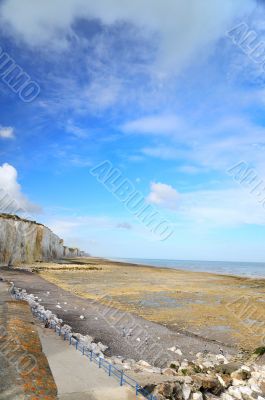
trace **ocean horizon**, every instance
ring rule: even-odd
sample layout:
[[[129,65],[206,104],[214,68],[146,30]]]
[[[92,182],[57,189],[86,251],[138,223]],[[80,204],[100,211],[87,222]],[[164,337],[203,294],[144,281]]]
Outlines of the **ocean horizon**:
[[[252,278],[254,277],[265,278],[265,262],[255,262],[223,261],[212,261],[190,260],[157,259],[135,258],[109,258],[110,260],[127,262],[141,265],[141,264],[150,266],[155,267],[163,267],[173,269],[177,269],[198,272],[206,272],[227,275],[243,276]]]

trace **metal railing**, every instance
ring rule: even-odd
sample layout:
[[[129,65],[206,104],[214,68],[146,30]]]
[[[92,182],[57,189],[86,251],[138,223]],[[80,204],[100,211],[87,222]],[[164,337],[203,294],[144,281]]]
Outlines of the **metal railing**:
[[[91,350],[89,350],[86,346],[81,344],[78,339],[75,339],[71,334],[62,332],[62,328],[57,325],[54,321],[50,321],[49,324],[50,328],[54,330],[56,334],[63,337],[63,340],[69,342],[69,345],[75,345],[76,350],[80,351],[83,355],[89,358],[90,362],[94,362],[101,368],[111,377],[115,378],[119,382],[120,386],[127,385],[134,389],[136,396],[141,395],[145,397],[149,400],[158,400],[155,396],[151,394],[134,380],[124,373],[124,371],[118,368]],[[45,314],[35,310],[36,309],[32,308],[32,313],[37,317],[44,322],[48,320]],[[15,296],[16,299],[19,300],[19,296]]]

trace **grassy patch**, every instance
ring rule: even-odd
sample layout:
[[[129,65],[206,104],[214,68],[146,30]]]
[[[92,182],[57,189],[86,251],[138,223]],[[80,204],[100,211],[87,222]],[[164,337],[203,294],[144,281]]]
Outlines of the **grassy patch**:
[[[265,354],[265,347],[263,346],[264,347],[259,347],[255,349],[254,354],[261,356],[264,354]]]

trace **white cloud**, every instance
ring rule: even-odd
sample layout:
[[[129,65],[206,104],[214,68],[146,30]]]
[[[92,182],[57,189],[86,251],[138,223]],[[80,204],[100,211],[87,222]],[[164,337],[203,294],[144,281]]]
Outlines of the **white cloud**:
[[[190,226],[203,228],[235,227],[247,225],[265,225],[265,202],[262,202],[262,195],[256,195],[250,191],[247,187],[240,187],[235,183],[236,187],[232,188],[207,190],[201,190],[190,192],[177,192],[172,186],[162,183],[152,183],[150,192],[146,199],[148,202],[169,210],[168,219],[172,218],[177,222],[178,227],[180,222],[184,226]],[[258,190],[262,191],[262,187]],[[263,198],[265,197],[265,192]]]
[[[88,216],[84,215],[82,216],[73,216],[65,217],[51,218],[47,223],[50,228],[57,234],[60,236],[65,237],[74,233],[77,234],[84,231],[85,233],[89,229],[94,229],[105,230],[114,229],[118,227],[126,228],[123,226],[117,226],[122,223],[116,221],[116,220],[106,216]]]
[[[84,93],[84,97],[86,97],[90,108],[104,110],[110,107],[115,104],[117,100],[120,96],[122,91],[121,82],[117,78],[109,76],[104,78],[100,76],[95,79],[85,88]]]
[[[158,206],[174,210],[178,208],[180,199],[180,194],[171,186],[167,184],[161,183],[157,183],[153,182],[152,184],[151,182],[151,191],[145,200],[149,203],[154,204]]]
[[[103,71],[100,67],[96,70],[96,73],[84,75],[84,82],[80,83],[76,78],[76,72],[70,76],[66,73],[64,77],[59,76],[56,74],[48,76],[50,86],[52,87],[49,97],[39,104],[45,110],[57,116],[60,111],[65,110],[73,112],[79,116],[84,114],[91,113],[98,115],[112,107],[118,102],[122,102],[126,97],[122,83],[119,78],[116,78],[111,70],[111,66],[107,71]],[[82,128],[78,128],[70,118],[68,125],[66,124],[67,129],[76,136],[85,136],[86,134]]]
[[[90,167],[93,165],[94,165],[92,161],[86,158],[81,157],[78,155],[72,154],[71,156],[67,158],[67,163],[70,164],[75,167],[79,167],[81,168],[86,167]]]
[[[247,225],[265,225],[265,209],[259,201],[259,199],[254,196],[245,189],[240,187],[235,189],[209,190],[186,193],[183,193],[181,197],[182,201],[180,209],[180,214],[189,221],[195,224],[207,226],[217,227],[221,226],[225,227],[229,227]]]
[[[121,126],[122,131],[131,133],[144,134],[149,134],[153,135],[174,134],[178,131],[183,128],[183,124],[181,120],[177,117],[173,115],[158,115],[156,116],[150,116],[142,118],[128,122]]]
[[[127,0],[101,0],[96,2],[92,0],[47,0],[41,3],[34,0],[7,0],[2,2],[0,11],[4,28],[20,39],[33,46],[52,45],[61,49],[67,47],[68,38],[74,36],[73,27],[74,23],[78,18],[87,19],[99,19],[104,25],[112,25],[120,21],[126,21],[138,27],[138,29],[149,33],[149,36],[158,39],[160,43],[157,61],[161,74],[170,69],[175,71],[180,69],[203,49],[225,34],[227,28],[235,17],[240,17],[254,8],[255,0],[245,0],[242,4],[242,0],[206,0],[202,2],[195,0],[168,0],[165,7],[164,0],[137,0],[133,1]]]
[[[6,127],[0,126],[0,138],[7,139],[13,139],[15,137],[14,132],[14,128],[12,127]]]
[[[0,181],[1,199],[0,207],[2,210],[2,212],[7,212],[9,211],[13,213],[20,209],[21,212],[38,213],[41,211],[41,208],[37,205],[30,202],[27,198],[22,192],[21,187],[17,180],[18,176],[17,171],[13,166],[5,162],[0,168]],[[5,197],[6,194],[8,198]]]
[[[160,145],[161,146],[146,147],[140,150],[142,151],[140,152],[148,156],[159,158],[163,160],[175,160],[182,156],[183,156],[183,152],[175,147],[178,147],[173,145],[172,146]]]
[[[117,228],[121,229],[130,230],[132,229],[132,225],[126,222],[122,222],[117,224]]]
[[[164,138],[163,134],[156,138],[153,144],[139,150],[140,154],[165,160],[178,160],[190,165],[196,165],[196,169],[201,169],[205,171],[212,170],[224,171],[239,160],[243,160],[256,166],[259,171],[264,171],[265,163],[264,159],[265,137],[265,128],[260,124],[252,122],[248,118],[240,116],[230,116],[228,115],[224,118],[218,119],[210,123],[206,122],[201,123],[190,121],[187,123],[182,135],[173,133]],[[193,167],[188,170],[184,168],[182,172],[196,172]]]
[[[71,134],[77,138],[82,139],[83,139],[87,138],[88,134],[87,129],[85,129],[81,128],[74,123],[70,118],[69,120],[67,120],[65,128],[67,132]]]
[[[95,246],[100,244],[103,237],[108,237],[109,243],[114,238],[114,242],[119,242],[116,236],[121,234],[123,238],[126,231],[129,235],[133,230],[133,225],[128,222],[122,222],[114,218],[106,216],[81,215],[79,216],[68,215],[68,216],[47,216],[43,222],[47,226],[56,234],[64,239],[65,243],[68,243],[72,246],[76,246],[80,248],[89,251]]]
[[[200,173],[204,172],[204,169],[198,167],[193,165],[183,165],[179,167],[178,166],[177,171],[187,174],[191,174],[191,175]]]

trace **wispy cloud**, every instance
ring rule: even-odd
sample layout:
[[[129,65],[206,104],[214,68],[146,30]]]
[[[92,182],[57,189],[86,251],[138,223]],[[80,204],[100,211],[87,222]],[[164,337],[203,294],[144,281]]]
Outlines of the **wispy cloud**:
[[[196,122],[190,121],[182,135],[171,134],[165,139],[161,134],[150,146],[139,149],[140,154],[165,160],[172,160],[181,161],[185,166],[189,161],[189,164],[205,170],[220,170],[224,172],[229,165],[239,159],[243,159],[261,168],[265,165],[263,151],[257,152],[257,148],[262,149],[265,145],[265,129],[262,124],[250,121],[248,118],[240,116],[227,116],[210,123],[206,122]]]
[[[28,0],[22,5],[19,0],[9,0],[2,3],[0,10],[5,29],[31,46],[47,45],[61,50],[67,48],[71,39],[76,36],[75,31],[75,21],[81,18],[89,20],[99,20],[106,26],[114,26],[120,21],[124,21],[135,26],[144,34],[159,39],[158,53],[156,61],[158,73],[162,74],[169,70],[179,70],[192,58],[199,53],[201,49],[212,44],[219,38],[224,35],[225,29],[233,19],[254,8],[255,4],[252,0],[245,0],[243,5],[240,0],[207,0],[202,8],[198,0],[191,0],[187,2],[177,2],[173,0],[169,0],[166,8],[163,0],[157,0],[155,6],[151,0],[146,0],[143,4],[141,0],[119,2],[106,0],[98,2],[83,0],[70,0],[64,3],[59,0],[48,0],[39,6],[32,0]]]
[[[196,174],[205,172],[205,169],[192,165],[185,164],[180,166],[176,168],[176,170],[182,173],[187,174],[194,175]]]
[[[137,134],[161,135],[174,134],[178,131],[183,128],[183,121],[175,115],[158,115],[156,116],[149,116],[141,118],[136,120],[130,121],[121,126],[121,130],[125,132]]]
[[[0,138],[5,139],[14,139],[15,137],[14,128],[12,127],[6,127],[0,126]]]
[[[67,236],[70,234],[75,234],[82,229],[91,228],[95,229],[99,228],[101,229],[112,228],[116,226],[116,222],[114,222],[111,218],[104,216],[72,216],[70,215],[66,217],[50,217],[48,221],[49,225],[54,232],[61,236]]]
[[[241,187],[237,187],[233,188],[233,181],[230,188],[181,192],[172,186],[164,183],[160,183],[152,182],[150,192],[146,199],[148,202],[165,209],[169,212],[168,216],[174,220],[179,226],[180,222],[183,226],[200,226],[205,228],[234,227],[240,227],[250,225],[254,225],[265,226],[265,206],[255,198],[252,193],[247,193],[245,189]]]
[[[248,225],[256,225],[265,226],[265,210],[257,201],[247,194],[245,190],[240,188],[235,189],[213,190],[198,191],[182,194],[180,211],[181,215],[194,224],[204,225],[205,226],[210,225],[213,227],[232,227]]]
[[[159,158],[163,160],[176,160],[180,157],[183,156],[183,152],[180,148],[178,149],[173,146],[161,145],[154,145],[156,146],[142,148],[141,150],[140,150],[142,154],[153,157]]]
[[[64,235],[68,235],[73,233],[77,234],[80,230],[85,229],[103,229],[112,230],[117,229],[132,230],[133,227],[131,223],[127,222],[118,222],[116,218],[114,218],[107,216],[101,216],[85,215],[75,216],[70,215],[63,217],[49,217],[48,223],[51,228],[58,234],[62,236]]]
[[[121,229],[130,230],[132,229],[132,225],[126,222],[122,222],[117,224],[117,228]]]
[[[65,128],[67,132],[80,139],[84,139],[88,137],[88,133],[87,129],[82,128],[77,125],[72,121],[74,120],[68,119],[66,123],[66,124]]]

